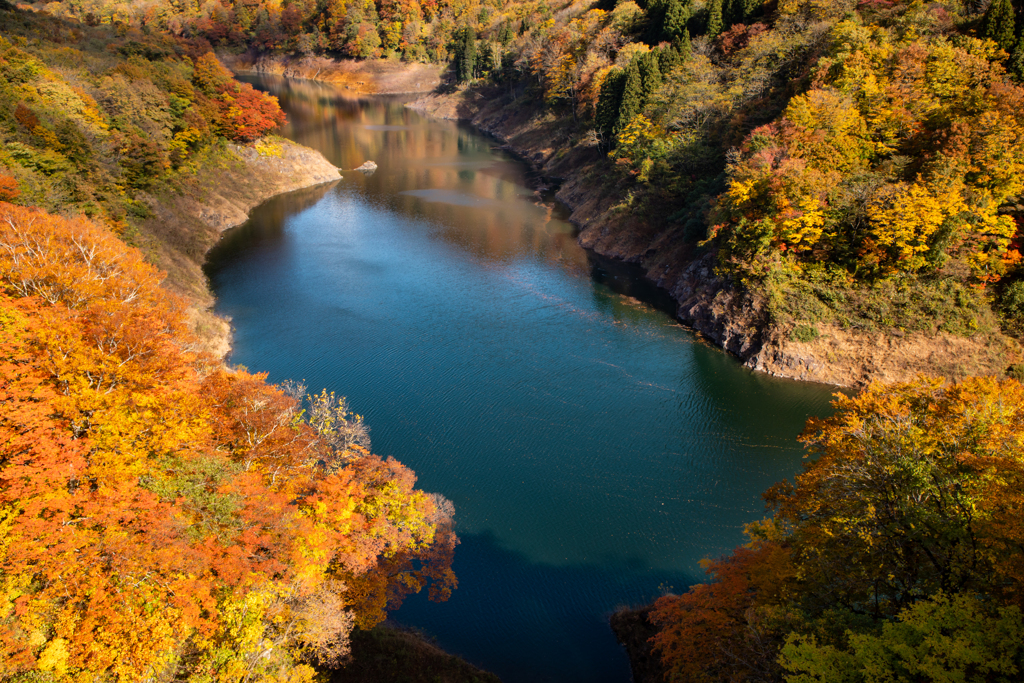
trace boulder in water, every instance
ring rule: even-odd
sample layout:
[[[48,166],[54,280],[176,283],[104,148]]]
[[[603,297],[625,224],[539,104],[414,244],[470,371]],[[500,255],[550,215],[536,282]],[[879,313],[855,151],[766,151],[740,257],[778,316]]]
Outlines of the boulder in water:
[[[374,172],[377,168],[377,164],[372,161],[366,161],[360,166],[353,170],[360,171],[366,173],[370,173]]]

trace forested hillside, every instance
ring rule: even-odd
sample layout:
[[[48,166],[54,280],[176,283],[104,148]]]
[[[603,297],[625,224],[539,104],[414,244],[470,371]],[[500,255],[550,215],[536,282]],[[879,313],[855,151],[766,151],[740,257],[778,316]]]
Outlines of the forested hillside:
[[[315,664],[336,665],[345,657],[351,628],[373,626],[406,595],[429,585],[432,597],[444,599],[456,582],[450,568],[455,542],[449,502],[414,489],[415,475],[397,461],[370,455],[367,429],[340,398],[325,392],[310,397],[300,385],[274,386],[242,369],[230,370],[200,351],[184,320],[185,302],[158,287],[162,275],[106,228],[86,218],[68,219],[2,202],[0,216],[0,512],[0,671],[27,680],[313,681]]]
[[[3,137],[0,160],[4,175],[5,199],[67,213],[81,213],[104,221],[130,240],[149,210],[140,196],[165,184],[181,184],[202,165],[224,156],[224,141],[253,142],[283,122],[284,116],[275,100],[237,81],[221,66],[207,46],[162,36],[131,36],[108,27],[94,28],[30,12],[0,12],[0,105],[0,133]]]
[[[606,159],[589,170],[594,193],[616,198],[592,242],[615,242],[615,231],[635,232],[639,260],[663,262],[642,251],[672,252],[664,271],[713,249],[718,271],[737,290],[751,292],[761,325],[801,342],[813,342],[825,328],[952,335],[996,347],[1008,366],[1020,351],[1001,336],[1024,334],[1024,283],[1020,283],[1017,232],[1024,152],[1020,85],[1024,61],[1013,3],[910,2],[682,0],[571,2],[245,2],[194,5],[153,2],[55,2],[45,6],[53,14],[207,41],[224,49],[335,57],[391,57],[411,61],[450,61],[452,78],[531,116],[555,158],[591,150]]]
[[[285,119],[275,100],[233,80],[204,42],[62,21],[5,6],[0,9],[0,480],[0,678],[19,681],[268,680],[299,682],[323,678],[317,667],[339,665],[347,655],[352,628],[371,628],[407,595],[428,587],[433,598],[444,599],[454,586],[452,504],[414,488],[415,474],[396,461],[370,454],[368,428],[332,392],[309,394],[299,385],[270,386],[262,375],[225,367],[195,333],[194,304],[161,286],[166,275],[147,262],[174,253],[201,262],[210,235],[167,222],[177,204],[202,207],[209,179],[227,177],[248,158],[276,161],[295,146],[265,135]],[[179,279],[174,289],[204,286]],[[190,238],[184,245],[168,242],[173,235]]]

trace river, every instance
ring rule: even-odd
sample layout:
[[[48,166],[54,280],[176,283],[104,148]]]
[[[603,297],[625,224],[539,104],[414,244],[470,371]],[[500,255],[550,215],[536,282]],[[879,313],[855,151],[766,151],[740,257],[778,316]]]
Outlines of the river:
[[[344,396],[370,426],[374,452],[394,456],[417,471],[420,486],[455,502],[460,539],[454,566],[461,584],[447,604],[412,596],[393,617],[398,623],[419,628],[444,647],[510,682],[626,683],[629,663],[606,623],[615,607],[643,602],[702,580],[701,558],[720,556],[743,541],[741,524],[764,516],[761,491],[800,470],[802,451],[795,439],[807,416],[827,413],[831,389],[753,374],[721,351],[703,343],[664,312],[672,307],[630,269],[609,264],[578,247],[562,208],[533,194],[525,166],[495,148],[498,143],[456,123],[424,119],[395,99],[348,100],[317,84],[260,78],[254,84],[278,96],[290,119],[283,135],[321,151],[340,168],[351,169],[369,159],[380,165],[375,173],[346,172],[339,183],[277,197],[255,210],[249,223],[228,233],[210,256],[208,270],[221,314],[232,317],[235,334],[230,362],[268,373],[270,381],[304,380],[312,392],[325,387]]]

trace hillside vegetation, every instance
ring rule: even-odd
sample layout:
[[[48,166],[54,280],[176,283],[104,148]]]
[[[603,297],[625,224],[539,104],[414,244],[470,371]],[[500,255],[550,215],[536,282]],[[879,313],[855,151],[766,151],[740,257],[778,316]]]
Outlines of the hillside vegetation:
[[[352,629],[373,627],[407,595],[429,587],[432,599],[446,599],[456,582],[450,567],[455,545],[450,502],[415,488],[415,474],[395,460],[370,454],[368,429],[342,398],[327,392],[308,394],[299,384],[269,385],[262,375],[225,367],[194,331],[193,304],[163,287],[165,274],[148,262],[174,252],[199,263],[211,236],[166,221],[182,205],[201,205],[212,192],[205,184],[243,167],[285,170],[301,156],[290,143],[265,135],[285,119],[275,100],[235,81],[204,44],[108,26],[90,26],[0,7],[0,512],[0,678],[6,681],[313,681],[348,660]],[[185,277],[172,284],[180,292],[206,289]]]
[[[4,203],[0,205],[0,360],[0,670],[26,681],[98,680],[289,681],[314,680],[313,664],[337,665],[347,653],[352,627],[372,627],[407,594],[430,584],[432,597],[444,599],[454,585],[450,503],[414,489],[414,474],[395,460],[370,455],[367,429],[342,400],[326,392],[306,397],[303,387],[267,385],[265,376],[226,368],[201,351],[185,325],[184,302],[158,286],[162,275],[105,228],[86,218],[66,219]]]
[[[254,142],[285,120],[276,100],[234,80],[209,49],[167,37],[133,35],[107,27],[95,28],[27,12],[0,11],[0,167],[4,175],[4,199],[68,214],[79,213],[105,222],[130,241],[147,215],[146,196],[169,185],[183,188],[200,167],[227,162],[225,141]]]
[[[1015,380],[975,379],[953,386],[925,378],[911,384],[871,387],[857,398],[838,398],[834,417],[810,421],[802,439],[815,459],[793,483],[783,482],[765,494],[775,518],[747,526],[750,542],[727,557],[705,562],[710,582],[658,600],[650,617],[658,629],[652,641],[670,680],[878,683],[885,681],[1018,681],[1024,673],[1024,536],[1024,451],[1021,443],[1024,391]]]
[[[1024,294],[1017,237],[1024,156],[1020,77],[1024,61],[1011,0],[978,3],[827,0],[659,0],[610,2],[353,0],[275,2],[239,0],[195,5],[136,1],[54,2],[44,6],[52,14],[179,36],[253,54],[289,52],[306,61],[308,74],[322,57],[390,57],[413,61],[450,62],[452,79],[507,98],[506,106],[527,108],[558,156],[591,147],[606,157],[589,179],[595,193],[616,196],[623,219],[604,230],[645,230],[657,250],[671,244],[677,259],[695,258],[705,249],[717,250],[717,270],[737,288],[755,293],[765,323],[799,341],[813,341],[825,327],[977,337],[1002,348],[1001,334],[1024,335]],[[646,227],[623,227],[639,219]]]

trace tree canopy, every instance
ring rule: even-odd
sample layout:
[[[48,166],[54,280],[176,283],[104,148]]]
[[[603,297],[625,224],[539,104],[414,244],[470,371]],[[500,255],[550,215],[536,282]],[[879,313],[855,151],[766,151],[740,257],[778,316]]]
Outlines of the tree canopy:
[[[1022,604],[1024,583],[1024,387],[1014,380],[972,379],[954,385],[923,377],[916,382],[887,386],[877,384],[855,397],[837,395],[833,417],[810,420],[803,436],[811,461],[793,483],[778,484],[765,495],[776,516],[747,528],[752,541],[729,557],[707,563],[711,582],[693,587],[685,595],[661,597],[651,618],[661,627],[654,641],[670,673],[686,680],[785,680],[791,682],[925,680],[1012,681],[1024,672]]]
[[[51,680],[313,680],[315,663],[336,663],[345,655],[352,626],[373,626],[407,594],[429,586],[432,597],[444,600],[456,583],[450,567],[455,542],[450,503],[415,489],[415,475],[397,461],[370,454],[364,429],[342,401],[327,393],[303,400],[292,387],[273,387],[263,376],[226,368],[200,352],[184,321],[184,303],[158,286],[163,276],[107,229],[84,218],[71,220],[0,202],[0,668],[9,673],[40,671]]]

